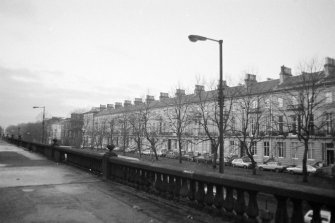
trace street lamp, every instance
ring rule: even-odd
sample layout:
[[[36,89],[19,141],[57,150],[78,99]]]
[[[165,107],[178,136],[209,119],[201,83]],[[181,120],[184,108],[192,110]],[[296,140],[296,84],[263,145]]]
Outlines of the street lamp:
[[[42,125],[42,143],[44,143],[44,138],[45,124],[45,106],[33,106],[33,109],[39,108],[43,108],[43,112]]]
[[[219,172],[222,173],[224,172],[224,156],[223,127],[223,109],[224,105],[223,94],[223,88],[222,84],[223,80],[222,75],[222,46],[223,40],[217,40],[201,36],[195,35],[189,35],[188,37],[191,42],[202,41],[204,41],[208,40],[213,41],[219,43],[219,52],[220,58],[219,56],[220,71],[219,90],[219,140]]]

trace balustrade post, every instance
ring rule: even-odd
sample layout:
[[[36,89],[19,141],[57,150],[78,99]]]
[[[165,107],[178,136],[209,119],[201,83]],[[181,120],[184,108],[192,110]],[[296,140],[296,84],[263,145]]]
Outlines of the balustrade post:
[[[103,179],[105,180],[109,179],[110,175],[109,161],[109,157],[107,153],[105,153],[102,158],[102,165]]]
[[[293,204],[293,212],[291,218],[291,222],[298,223],[303,223],[304,221],[302,205],[302,201],[299,199],[291,199],[291,200]]]
[[[195,200],[196,184],[195,180],[190,180],[190,184],[188,193],[188,197],[191,202],[193,202]]]
[[[321,217],[320,212],[321,208],[321,204],[313,202],[309,202],[310,206],[311,205],[313,212],[313,216],[311,222],[314,223],[321,223]]]
[[[245,207],[245,204],[244,191],[240,189],[237,189],[237,198],[235,202],[234,203],[234,208],[237,215],[237,222],[243,222],[244,214],[246,205]]]
[[[180,177],[176,177],[175,180],[174,188],[173,193],[174,199],[178,201],[180,197],[181,187],[181,179]]]
[[[233,208],[234,208],[234,204],[233,189],[230,187],[226,187],[226,196],[224,202],[224,207],[226,211],[230,214],[232,214]]]
[[[187,180],[186,178],[182,178],[181,181],[182,185],[180,191],[180,195],[184,198],[188,196],[189,192],[188,187]]]
[[[275,197],[277,201],[277,209],[275,215],[275,222],[278,223],[286,223],[288,222],[287,205],[287,197],[276,195],[275,196]]]
[[[168,175],[168,182],[167,193],[168,199],[173,199],[175,184],[175,180],[173,175]]]
[[[169,196],[169,189],[168,176],[166,174],[162,174],[163,176],[163,180],[161,190],[162,188],[162,194],[160,194],[164,197],[168,198]]]
[[[330,223],[335,223],[335,206],[330,206],[332,207],[329,207],[331,214],[331,216]]]
[[[198,208],[203,208],[204,206],[204,198],[205,194],[204,189],[204,183],[200,181],[198,181],[198,189],[195,194],[195,201],[196,199],[198,206],[197,204]]]
[[[257,198],[257,191],[248,191],[249,197],[248,207],[246,212],[248,216],[249,219],[248,222],[258,222],[257,219],[259,212]]]
[[[162,193],[163,189],[162,191],[162,178],[161,180],[162,175],[161,173],[157,173],[157,177],[155,185],[155,190],[156,188],[157,192],[158,195]]]
[[[216,191],[216,192],[213,202],[214,206],[218,209],[217,210],[221,211],[221,207],[222,208],[224,203],[223,194],[223,189],[222,185],[215,185]]]
[[[213,184],[207,184],[207,192],[204,197],[204,202],[207,206],[212,207],[212,206],[214,202],[213,188]]]

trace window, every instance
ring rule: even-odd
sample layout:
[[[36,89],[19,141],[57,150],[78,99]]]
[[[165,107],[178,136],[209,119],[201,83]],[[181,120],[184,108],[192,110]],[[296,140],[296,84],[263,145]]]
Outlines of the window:
[[[250,121],[251,121],[251,133],[252,135],[256,135],[257,134],[256,129],[257,131],[256,126],[256,120],[252,118]]]
[[[252,108],[254,109],[258,108],[258,101],[256,100],[252,102]]]
[[[331,134],[332,130],[332,113],[326,113],[326,130],[327,134]]]
[[[312,143],[308,143],[308,148],[307,159],[315,159],[316,154],[315,154],[316,152],[314,148],[314,143],[310,142]]]
[[[278,116],[278,126],[279,128],[278,129],[279,133],[283,133],[283,123],[284,125],[283,120],[283,116]]]
[[[278,156],[279,157],[285,157],[286,153],[285,155],[286,149],[286,143],[284,142],[277,142]]]
[[[313,136],[314,132],[314,116],[312,113],[310,116],[309,124],[309,128],[310,134],[312,134]]]
[[[297,98],[294,96],[293,95],[291,99],[292,101],[292,105],[297,105],[298,103]]]
[[[236,123],[235,121],[235,117],[232,117],[231,120],[231,131],[235,131],[235,127]]]
[[[266,99],[264,105],[265,103],[265,108],[270,108],[270,99]]]
[[[328,103],[332,103],[332,92],[326,92],[325,95],[325,102]]]
[[[291,130],[290,128],[291,133],[296,134],[297,132],[297,119],[295,115],[292,115],[291,118]]]
[[[251,142],[251,154],[253,155],[257,155],[257,142]]]
[[[283,107],[283,99],[282,98],[278,98],[278,107],[281,107],[279,108]]]
[[[292,159],[298,159],[298,142],[291,142],[291,149]]]
[[[264,156],[269,156],[270,151],[268,150],[270,149],[269,146],[269,141],[264,141],[263,145],[264,151]]]

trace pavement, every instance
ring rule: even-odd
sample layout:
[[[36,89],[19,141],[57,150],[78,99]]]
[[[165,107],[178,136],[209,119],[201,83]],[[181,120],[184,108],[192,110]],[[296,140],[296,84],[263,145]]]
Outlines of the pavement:
[[[133,188],[109,181],[103,181],[101,177],[67,165],[53,162],[40,155],[12,145],[0,140],[0,223],[4,222],[8,223],[43,222],[86,222],[94,223],[107,222],[126,223],[137,222],[141,223],[176,222],[226,222],[220,217],[214,217],[206,213],[198,211],[192,208],[139,191]]]

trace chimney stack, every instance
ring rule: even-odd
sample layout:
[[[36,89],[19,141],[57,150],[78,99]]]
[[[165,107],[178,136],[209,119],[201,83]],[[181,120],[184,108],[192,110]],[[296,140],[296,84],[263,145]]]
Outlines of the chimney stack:
[[[181,89],[176,89],[175,97],[176,95],[177,97],[180,96],[184,96],[185,94],[185,90]]]
[[[100,111],[106,110],[106,105],[104,105],[100,104]]]
[[[195,93],[195,95],[199,95],[200,93],[204,91],[204,86],[202,85],[195,85],[194,95]]]
[[[251,74],[245,74],[245,78],[244,82],[245,80],[245,85],[247,86],[254,83],[257,83],[256,76],[257,75]]]
[[[119,109],[122,108],[122,102],[115,102],[115,109]]]
[[[130,107],[131,105],[131,101],[129,100],[125,100],[124,103],[124,107]]]
[[[155,96],[147,95],[146,98],[146,103],[149,104],[155,100],[154,97]]]
[[[326,76],[333,75],[331,74],[335,75],[335,59],[328,57],[326,57],[325,60],[324,71]]]
[[[280,80],[280,84],[284,83],[286,79],[292,76],[291,69],[291,68],[286,67],[283,65],[282,67],[281,65]]]
[[[135,107],[136,106],[143,104],[142,99],[143,98],[135,98],[134,103]]]
[[[160,92],[160,95],[159,100],[162,101],[164,99],[170,98],[169,97],[168,93]]]
[[[227,84],[225,80],[222,80],[222,84],[223,90],[226,86],[227,88]],[[219,89],[220,85],[218,83],[217,89]]]
[[[107,104],[107,110],[111,110],[114,109],[114,105],[112,104]]]

